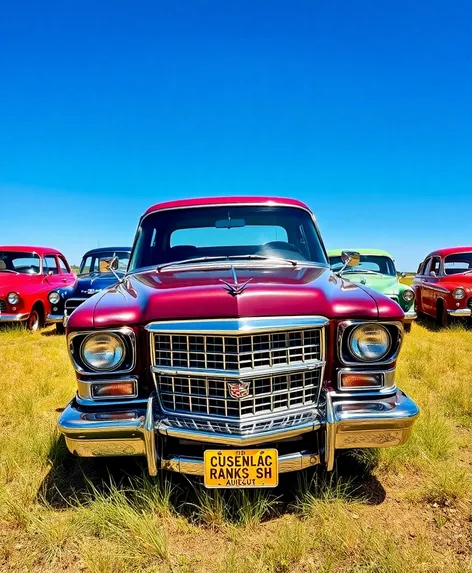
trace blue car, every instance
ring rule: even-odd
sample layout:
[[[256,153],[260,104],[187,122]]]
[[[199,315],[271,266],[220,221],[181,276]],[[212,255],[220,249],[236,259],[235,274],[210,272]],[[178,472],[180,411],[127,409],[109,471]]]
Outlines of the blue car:
[[[73,285],[51,291],[48,296],[51,307],[51,311],[46,320],[55,323],[57,332],[63,334],[65,330],[65,323],[68,317],[81,303],[103,289],[116,283],[117,279],[116,275],[122,277],[126,272],[131,252],[131,247],[104,247],[90,250],[83,255],[76,280]],[[115,274],[109,270],[109,262],[116,256],[119,264]]]

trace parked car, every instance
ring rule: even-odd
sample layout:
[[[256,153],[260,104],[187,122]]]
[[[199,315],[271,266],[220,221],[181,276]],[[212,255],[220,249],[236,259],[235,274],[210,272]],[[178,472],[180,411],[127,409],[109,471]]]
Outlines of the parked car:
[[[355,249],[360,255],[360,261],[358,265],[348,267],[343,270],[343,276],[356,284],[364,285],[384,294],[399,304],[404,312],[404,328],[406,332],[410,332],[412,322],[418,317],[415,308],[415,297],[413,289],[400,282],[393,258],[388,252],[377,249]],[[329,261],[333,270],[338,270],[343,267],[342,249],[328,250]]]
[[[413,281],[412,286],[415,291],[418,311],[435,318],[439,325],[447,326],[453,318],[470,318],[472,313],[472,246],[467,247],[456,247],[440,249],[429,254],[419,266],[417,273]]]
[[[149,207],[140,221],[127,274],[120,282],[85,301],[68,317],[67,341],[77,378],[77,394],[60,416],[59,427],[71,452],[80,456],[145,456],[150,475],[166,470],[203,476],[206,487],[271,487],[277,485],[279,474],[321,464],[332,471],[337,450],[400,445],[406,441],[419,411],[417,405],[396,386],[396,363],[403,337],[403,310],[391,299],[350,282],[330,271],[327,254],[314,218],[306,205],[294,199],[229,197],[173,201]],[[345,265],[354,263],[349,253],[344,253]]]
[[[43,247],[21,246],[0,246],[0,323],[24,323],[29,330],[36,331],[44,325],[51,310],[48,294],[52,288],[64,287],[74,282],[75,278],[64,255],[55,249]]]
[[[108,247],[92,249],[83,255],[76,281],[67,287],[53,290],[49,294],[49,298],[53,311],[48,317],[48,321],[56,323],[56,330],[63,335],[65,331],[65,322],[73,311],[88,298],[105,288],[115,283],[125,274],[129,260],[131,251],[131,247]],[[109,263],[116,256],[118,260],[118,266],[116,271],[112,272],[109,268]]]

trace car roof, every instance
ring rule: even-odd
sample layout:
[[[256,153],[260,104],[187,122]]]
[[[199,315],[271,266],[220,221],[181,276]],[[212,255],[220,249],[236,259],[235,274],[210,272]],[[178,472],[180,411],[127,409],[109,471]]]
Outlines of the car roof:
[[[472,246],[462,246],[460,247],[451,247],[439,249],[432,252],[428,254],[425,258],[425,259],[431,256],[437,255],[443,257],[453,254],[457,254],[461,253],[472,252]]]
[[[148,208],[144,215],[157,211],[168,209],[175,209],[189,207],[218,206],[231,205],[246,205],[250,204],[297,207],[309,210],[306,204],[295,199],[277,197],[263,196],[229,196],[225,197],[212,197],[185,199],[158,203]]]
[[[90,256],[88,255],[98,254],[111,251],[116,251],[127,252],[131,253],[132,248],[130,247],[100,247],[92,249],[91,249],[85,253],[84,253],[83,257]]]
[[[357,252],[362,255],[375,255],[386,256],[393,259],[393,257],[387,251],[378,249],[366,248],[356,249],[331,249],[327,251],[328,256],[340,256],[344,250]]]
[[[0,250],[18,252],[33,252],[41,256],[48,254],[58,254],[64,256],[61,252],[56,249],[48,247],[33,246],[17,245],[6,245],[0,246]]]

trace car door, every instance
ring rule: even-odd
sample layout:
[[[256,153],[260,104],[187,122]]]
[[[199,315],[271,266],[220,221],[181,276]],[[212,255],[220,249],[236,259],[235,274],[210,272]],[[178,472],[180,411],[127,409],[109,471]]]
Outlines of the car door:
[[[60,273],[59,265],[55,254],[48,254],[43,257],[43,275],[45,275],[44,280],[47,286],[49,291],[59,288],[65,284],[62,281],[62,277]]]
[[[61,279],[62,286],[66,286],[74,283],[76,278],[74,273],[72,273],[68,264],[65,258],[61,255],[57,255],[57,259],[59,267]]]
[[[424,274],[422,282],[422,307],[424,312],[433,316],[436,316],[437,283],[438,283],[440,272],[440,268],[441,260],[439,256],[432,256],[424,271]]]

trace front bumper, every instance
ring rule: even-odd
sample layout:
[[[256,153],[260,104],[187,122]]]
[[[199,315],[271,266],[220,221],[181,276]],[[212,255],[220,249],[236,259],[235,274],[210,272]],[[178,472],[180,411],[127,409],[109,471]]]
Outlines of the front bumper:
[[[404,323],[410,323],[415,320],[417,319],[417,315],[416,311],[412,310],[414,311],[408,311],[404,312]]]
[[[58,314],[48,314],[46,318],[46,322],[51,323],[63,323],[64,321],[64,315]]]
[[[313,448],[297,450],[297,441],[293,442],[293,451],[279,456],[279,472],[283,473],[300,470],[323,462],[329,471],[333,469],[336,450],[341,449],[382,447],[400,445],[407,440],[419,411],[418,406],[400,390],[394,396],[354,400],[331,392],[326,395],[326,407],[314,416],[311,424],[264,432],[258,435],[239,436],[171,427],[157,415],[154,405],[155,394],[146,402],[141,402],[134,406],[94,410],[82,408],[75,399],[71,401],[62,414],[58,422],[60,431],[64,434],[68,448],[73,454],[86,457],[119,456],[146,456],[149,474],[156,475],[160,469],[195,475],[203,475],[203,457],[169,454],[164,446],[166,437],[178,438],[188,443],[198,443],[210,446],[217,444],[225,446],[244,447],[283,441],[304,434]]]
[[[29,313],[14,314],[12,313],[0,313],[0,323],[17,322],[22,322],[27,320],[29,316]]]
[[[455,309],[447,310],[448,315],[453,317],[466,318],[471,316],[472,314],[472,309],[468,308],[459,309]]]

